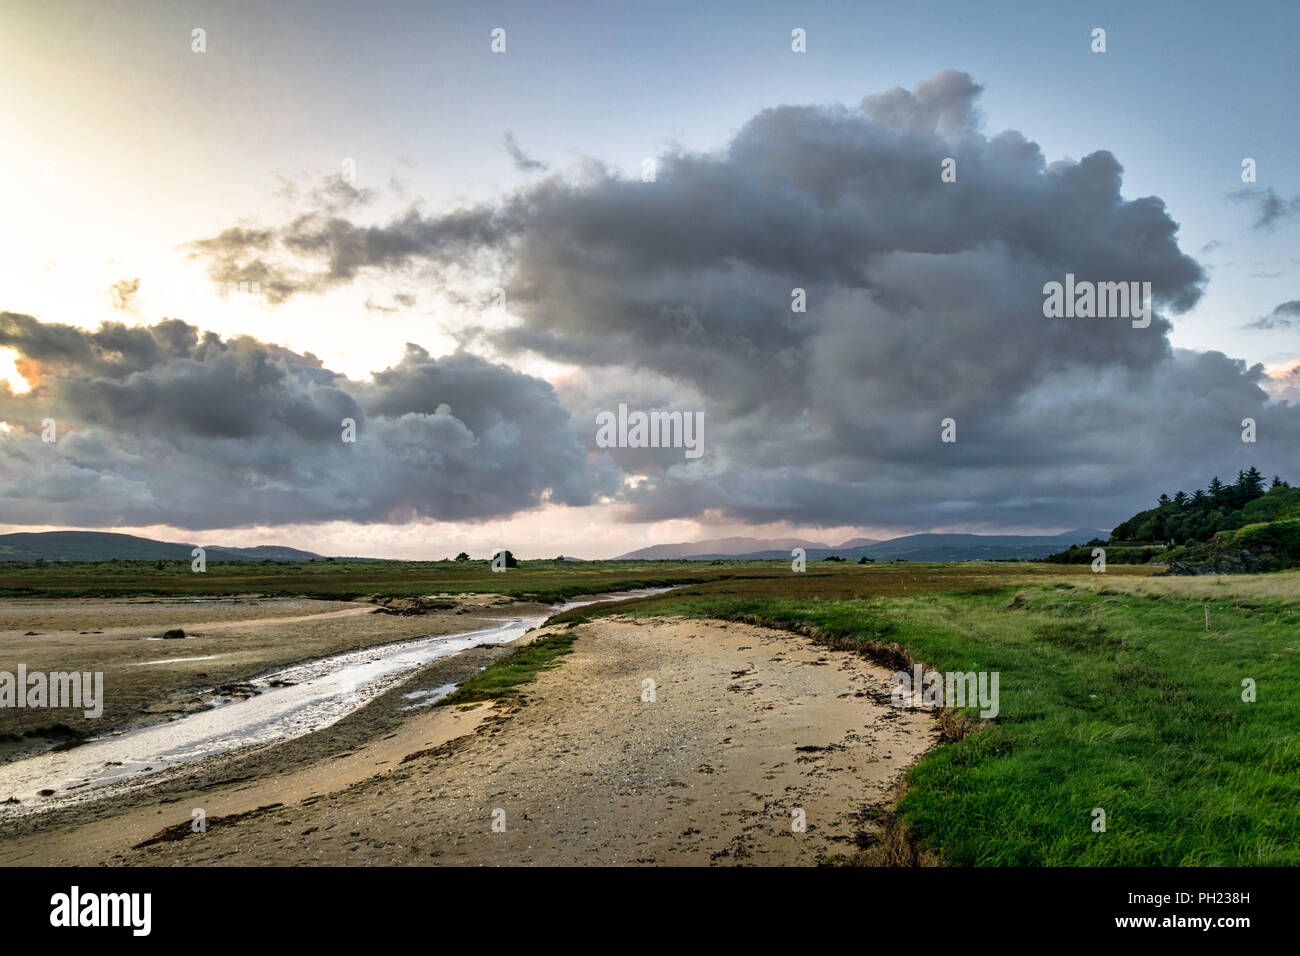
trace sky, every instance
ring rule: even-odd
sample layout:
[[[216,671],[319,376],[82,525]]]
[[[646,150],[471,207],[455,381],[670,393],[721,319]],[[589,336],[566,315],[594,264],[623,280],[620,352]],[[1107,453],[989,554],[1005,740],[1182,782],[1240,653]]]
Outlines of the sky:
[[[429,558],[508,547],[521,556],[605,557],[657,543],[736,534],[840,540],[938,530],[1029,533],[1114,525],[1158,496],[1251,466],[1300,480],[1300,130],[1295,123],[1297,6],[1290,3],[1001,4],[53,3],[8,2],[0,13],[0,210],[0,530],[101,529],[228,545],[284,543],[327,553]],[[1143,330],[1118,319],[1046,319],[1041,287],[1065,277],[1152,283],[1155,319]],[[703,416],[703,453],[603,445],[596,422],[621,406]],[[1245,417],[1257,420],[1257,442],[1240,440]],[[956,182],[940,181],[942,159],[955,159]],[[258,284],[258,296],[226,291],[240,281]]]

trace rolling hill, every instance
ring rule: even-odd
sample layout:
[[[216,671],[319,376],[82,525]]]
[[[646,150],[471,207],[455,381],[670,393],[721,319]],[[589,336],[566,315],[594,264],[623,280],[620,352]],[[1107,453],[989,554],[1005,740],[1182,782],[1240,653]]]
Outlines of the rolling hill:
[[[620,556],[614,560],[649,560],[711,558],[735,556],[770,551],[780,551],[787,555],[793,547],[802,547],[809,549],[827,549],[829,545],[793,538],[762,539],[747,537],[730,537],[687,543],[663,544],[636,550]]]
[[[1038,559],[1108,533],[1095,529],[1078,529],[1049,536],[955,534],[931,533],[910,535],[884,541],[856,538],[838,547],[792,539],[766,540],[735,538],[657,546],[624,554],[620,559],[755,560],[790,559],[792,547],[804,547],[808,560],[821,560],[832,555],[855,561],[864,556],[874,560],[950,561]],[[760,546],[750,550],[710,547],[722,543],[735,543],[751,541]]]
[[[41,559],[48,561],[164,560],[190,560],[194,544],[167,542],[119,533],[75,531],[0,534],[0,560],[32,562]],[[282,546],[260,546],[249,548],[205,546],[207,562],[264,560],[291,561],[323,560],[324,556],[311,552]]]

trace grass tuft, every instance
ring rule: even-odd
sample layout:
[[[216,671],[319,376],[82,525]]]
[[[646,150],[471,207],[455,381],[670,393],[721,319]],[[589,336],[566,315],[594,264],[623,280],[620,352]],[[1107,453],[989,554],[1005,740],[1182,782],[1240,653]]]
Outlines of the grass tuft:
[[[560,657],[571,653],[578,634],[566,633],[547,636],[522,646],[469,679],[454,692],[438,702],[438,706],[459,705],[519,696],[519,687],[535,680],[541,671],[558,666]]]

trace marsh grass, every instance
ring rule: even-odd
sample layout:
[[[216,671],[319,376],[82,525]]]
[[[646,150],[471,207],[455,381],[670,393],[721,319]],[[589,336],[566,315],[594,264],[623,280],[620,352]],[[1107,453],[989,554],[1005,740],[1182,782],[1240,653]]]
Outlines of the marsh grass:
[[[542,671],[557,666],[561,657],[572,652],[577,634],[567,633],[546,636],[520,647],[472,677],[451,694],[439,701],[438,706],[464,705],[477,702],[519,696],[519,686],[534,681]]]
[[[694,561],[582,561],[528,560],[502,573],[492,573],[488,561],[384,562],[315,561],[301,562],[210,562],[205,573],[193,573],[188,562],[153,562],[135,561],[29,564],[0,561],[0,597],[106,597],[260,595],[348,600],[366,597],[413,597],[440,594],[500,593],[545,603],[558,603],[579,595],[675,585],[703,584],[718,585],[709,593],[840,597],[866,593],[897,593],[1003,585],[1007,580],[1076,579],[1088,573],[1087,567],[1030,565],[1017,563],[901,564],[865,566],[813,563],[806,574],[792,574],[786,561],[729,561],[718,564]],[[1113,574],[1150,574],[1152,568],[1115,569]],[[749,582],[729,591],[725,582]]]
[[[306,597],[337,600],[392,597],[419,597],[434,594],[503,594],[544,603],[560,603],[576,595],[696,583],[725,577],[775,574],[771,563],[753,562],[711,566],[695,562],[588,562],[525,561],[503,573],[492,572],[488,562],[376,562],[317,561],[264,563],[242,562],[208,563],[206,573],[193,573],[188,562],[171,562],[158,569],[153,562],[50,563],[45,565],[0,563],[0,597],[53,598],[82,597],[166,597],[244,595]]]
[[[1105,574],[1008,587],[849,598],[717,597],[668,596],[634,612],[750,621],[899,651],[940,671],[999,671],[1001,711],[993,725],[937,747],[912,770],[897,814],[911,834],[948,864],[971,865],[1293,865],[1300,863],[1300,572],[1221,579],[1153,579]],[[1213,599],[1214,629],[1205,632],[1202,604]],[[1243,679],[1256,681],[1257,701],[1243,702]],[[1106,811],[1106,832],[1092,831],[1095,808]],[[716,585],[744,591],[751,581]]]

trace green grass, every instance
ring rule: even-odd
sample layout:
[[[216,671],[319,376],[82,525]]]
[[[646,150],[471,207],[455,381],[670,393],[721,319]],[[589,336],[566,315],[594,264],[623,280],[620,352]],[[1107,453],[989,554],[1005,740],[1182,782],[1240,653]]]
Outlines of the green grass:
[[[519,695],[517,687],[535,680],[542,670],[558,666],[559,658],[572,652],[576,634],[557,634],[544,637],[522,646],[469,679],[450,695],[438,702],[438,706],[459,705]]]
[[[51,562],[44,566],[11,562],[0,563],[0,597],[160,597],[250,594],[348,600],[364,597],[410,597],[441,593],[498,593],[554,604],[580,594],[694,583],[723,577],[778,573],[770,562],[737,562],[719,566],[698,562],[612,562],[566,563],[547,561],[519,561],[519,567],[493,573],[487,561],[453,562],[240,562],[208,563],[206,573],[192,572],[189,562],[168,562],[156,569],[155,562]]]
[[[1262,598],[1257,578],[1226,579],[1216,590],[1212,632],[1204,631],[1203,581],[1164,579],[1152,594],[1116,591],[1105,580],[1083,578],[1017,587],[827,599],[768,596],[686,597],[672,595],[645,603],[634,613],[758,620],[783,628],[811,623],[828,637],[897,642],[940,671],[999,671],[1001,712],[991,727],[957,742],[943,744],[913,768],[899,814],[911,832],[952,865],[1300,865],[1300,573],[1265,576],[1270,588]],[[1243,678],[1257,682],[1257,702],[1242,701]],[[1093,809],[1106,811],[1106,833],[1092,832]]]
[[[875,566],[833,565],[792,576],[785,562],[736,562],[749,570],[748,575],[736,575],[713,565],[698,575],[687,599],[679,592],[587,606],[551,616],[546,624],[575,623],[610,614],[667,614],[692,612],[699,616],[723,616],[766,606],[761,595],[739,604],[732,598],[711,595],[762,594],[803,588],[814,594],[856,595],[866,590],[894,591],[948,586],[954,588],[969,587],[974,581],[1019,579],[1036,569],[1007,564]],[[454,705],[518,695],[518,686],[535,680],[541,670],[558,665],[558,658],[571,652],[577,635],[563,634],[544,637],[491,664],[438,704]],[[797,616],[791,616],[785,623],[799,624]]]
[[[865,566],[813,562],[805,574],[791,574],[789,561],[629,561],[559,562],[552,560],[528,560],[502,573],[492,572],[488,561],[426,562],[209,562],[205,573],[192,572],[189,561],[164,562],[160,569],[151,561],[50,562],[41,567],[31,563],[0,562],[0,597],[166,597],[239,595],[296,596],[348,600],[364,597],[411,597],[442,593],[500,593],[554,604],[581,594],[679,585],[726,582],[752,582],[742,593],[857,594],[865,587],[896,592],[997,583],[1035,573],[1072,574],[1087,572],[1087,568],[1052,568],[1012,563],[932,565],[906,563]]]

